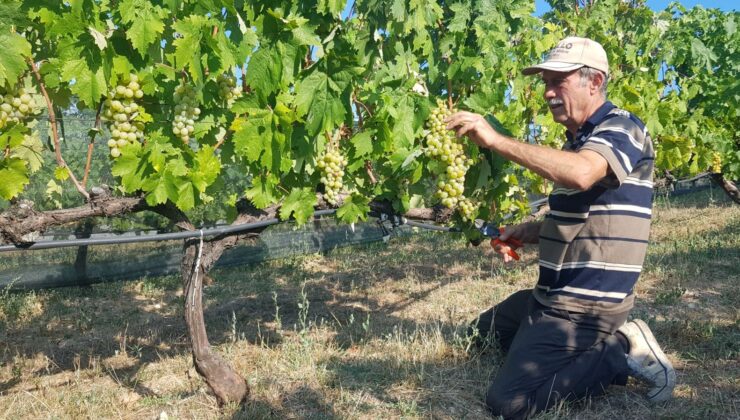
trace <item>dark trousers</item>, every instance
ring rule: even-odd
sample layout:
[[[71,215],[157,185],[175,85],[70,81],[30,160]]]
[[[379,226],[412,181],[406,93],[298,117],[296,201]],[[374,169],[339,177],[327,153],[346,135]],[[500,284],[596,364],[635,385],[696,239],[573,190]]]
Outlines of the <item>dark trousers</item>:
[[[608,385],[614,383],[626,383],[628,369],[625,358],[625,350],[613,334],[627,319],[628,312],[605,316],[598,316],[559,310],[542,305],[533,297],[531,290],[522,290],[511,295],[507,299],[480,315],[475,325],[482,338],[493,334],[497,341],[508,354],[501,368],[489,388],[486,397],[486,403],[495,415],[501,415],[505,418],[525,418],[550,407],[562,400],[577,400],[584,397],[602,394]]]

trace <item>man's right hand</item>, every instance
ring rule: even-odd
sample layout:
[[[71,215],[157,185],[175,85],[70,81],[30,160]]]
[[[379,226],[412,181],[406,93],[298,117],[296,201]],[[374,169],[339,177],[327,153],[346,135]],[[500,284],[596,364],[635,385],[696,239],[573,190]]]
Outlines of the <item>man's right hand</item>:
[[[481,147],[495,150],[494,145],[499,142],[503,136],[499,133],[487,122],[483,116],[471,112],[463,111],[459,111],[450,116],[445,120],[447,129],[454,130],[457,137],[461,137],[465,135],[476,144]]]
[[[498,239],[502,242],[506,242],[508,239],[513,238],[523,243],[539,243],[539,233],[541,225],[541,222],[531,222],[518,225],[510,226],[505,227]],[[502,255],[505,263],[515,260],[509,253],[513,250],[505,244],[500,243],[494,246],[494,251]]]

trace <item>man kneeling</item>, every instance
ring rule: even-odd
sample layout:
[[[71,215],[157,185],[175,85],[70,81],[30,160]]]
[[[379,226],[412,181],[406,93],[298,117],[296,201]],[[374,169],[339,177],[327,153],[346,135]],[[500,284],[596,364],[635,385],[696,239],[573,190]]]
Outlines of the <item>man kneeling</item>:
[[[479,316],[474,325],[481,337],[494,336],[508,355],[487,393],[486,402],[494,414],[510,418],[525,418],[565,400],[574,400],[601,394],[609,384],[625,384],[629,374],[650,384],[647,397],[651,402],[670,399],[675,383],[675,372],[647,325],[641,320],[627,321],[634,299],[634,287],[642,268],[649,236],[652,202],[653,146],[645,125],[639,118],[605,100],[609,72],[606,54],[601,45],[590,39],[571,37],[560,42],[543,63],[522,70],[525,75],[540,74],[545,86],[544,96],[554,120],[567,128],[567,141],[561,151],[511,139],[495,131],[481,115],[460,111],[447,118],[447,128],[469,137],[472,141],[553,181],[555,186],[549,198],[550,211],[544,221],[507,227],[499,239],[515,238],[524,243],[539,243],[540,273],[535,289],[519,291]],[[509,249],[505,245],[496,247],[507,262]]]

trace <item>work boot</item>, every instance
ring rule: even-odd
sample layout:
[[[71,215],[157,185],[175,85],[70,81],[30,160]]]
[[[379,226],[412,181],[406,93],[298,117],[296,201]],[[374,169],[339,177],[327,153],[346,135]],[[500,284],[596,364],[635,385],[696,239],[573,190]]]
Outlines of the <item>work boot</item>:
[[[647,383],[650,387],[646,397],[649,401],[654,402],[666,401],[672,397],[672,393],[676,380],[676,375],[671,363],[661,349],[650,329],[644,321],[636,319],[621,326],[617,331],[625,335],[630,345],[630,349],[626,357],[630,371],[630,375]]]

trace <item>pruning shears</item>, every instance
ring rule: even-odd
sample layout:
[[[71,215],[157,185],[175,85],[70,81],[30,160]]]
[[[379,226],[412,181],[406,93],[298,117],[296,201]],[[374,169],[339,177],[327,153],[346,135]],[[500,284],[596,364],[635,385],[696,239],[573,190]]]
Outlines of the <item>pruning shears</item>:
[[[498,238],[504,231],[504,227],[498,227],[485,221],[476,220],[476,226],[478,230],[482,235],[491,239],[491,246],[495,248],[498,245],[504,245],[510,248],[507,254],[517,261],[521,257],[514,251],[517,249],[523,247],[523,243],[519,240],[514,238],[508,238],[505,242]]]

